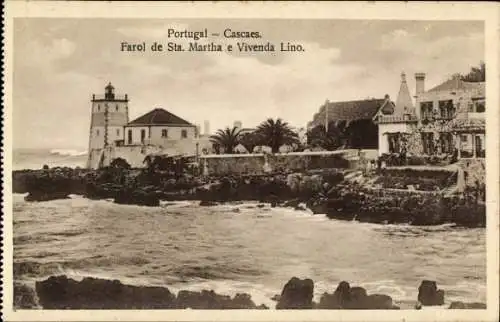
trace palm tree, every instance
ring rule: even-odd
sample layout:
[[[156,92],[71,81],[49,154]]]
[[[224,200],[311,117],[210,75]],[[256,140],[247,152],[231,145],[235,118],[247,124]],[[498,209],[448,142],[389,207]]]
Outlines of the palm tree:
[[[279,118],[276,120],[269,118],[258,126],[256,133],[260,136],[262,140],[262,144],[266,145],[271,147],[273,153],[279,152],[280,146],[285,145],[298,144],[299,142],[298,134],[293,131],[289,126],[288,123]]]
[[[214,145],[224,149],[224,153],[228,153],[230,154],[234,152],[234,148],[239,144],[240,129],[236,127],[231,128],[231,130],[228,126],[225,130],[219,129],[215,135],[210,136],[210,140]]]

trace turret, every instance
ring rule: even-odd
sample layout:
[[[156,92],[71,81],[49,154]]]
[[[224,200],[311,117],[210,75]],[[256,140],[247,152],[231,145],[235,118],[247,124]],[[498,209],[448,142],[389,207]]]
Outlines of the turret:
[[[92,94],[91,105],[91,120],[89,138],[89,162],[92,155],[91,151],[102,149],[108,146],[112,146],[124,140],[124,132],[123,127],[129,122],[128,104],[129,100],[127,95],[115,95],[115,89],[110,82],[104,89],[104,95],[100,95]]]

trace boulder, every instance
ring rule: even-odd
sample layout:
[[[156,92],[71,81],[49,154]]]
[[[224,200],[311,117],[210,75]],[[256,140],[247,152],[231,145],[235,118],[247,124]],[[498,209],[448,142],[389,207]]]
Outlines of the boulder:
[[[419,287],[418,300],[422,305],[426,306],[430,306],[443,305],[444,303],[444,290],[437,290],[437,285],[435,281],[423,280]]]
[[[487,307],[485,303],[475,302],[470,303],[466,303],[458,301],[455,301],[450,304],[449,309],[486,309]]]
[[[18,309],[32,309],[37,307],[36,295],[34,290],[26,285],[14,282],[14,307]]]
[[[296,198],[298,199],[293,199],[288,201],[283,204],[283,207],[290,207],[294,208],[298,206],[301,202],[300,199]]]
[[[179,291],[176,301],[176,308],[181,309],[191,308],[192,309],[220,309],[227,306],[232,299],[228,296],[222,296],[217,294],[213,291],[208,291],[204,290],[200,292],[181,290],[183,291]]]
[[[318,306],[319,309],[340,309],[344,308],[350,297],[350,286],[348,282],[342,280],[339,284],[333,294],[325,293],[321,296]]]
[[[300,279],[296,277],[293,277],[286,283],[283,289],[278,302],[275,309],[312,309],[312,302],[314,287],[314,282],[310,279]]]
[[[40,305],[45,309],[168,309],[174,307],[175,297],[167,288],[160,287],[131,286],[122,284],[119,280],[107,280],[87,277],[80,281],[71,280],[64,275],[62,276],[53,276],[43,281],[36,282],[36,292],[38,296]]]
[[[131,191],[124,189],[117,193],[114,199],[115,203],[122,204],[129,204],[155,207],[160,205],[160,199],[153,190],[153,192],[149,192],[139,189]]]
[[[399,307],[393,305],[393,300],[389,295],[379,294],[368,295],[366,290],[361,287],[350,287],[349,282],[341,281],[333,294],[324,293],[320,299],[320,303],[318,305],[318,309],[399,309]]]
[[[213,290],[209,291],[203,290],[201,292],[181,290],[178,294],[175,306],[178,309],[184,309],[188,308],[195,309],[255,309],[259,308],[262,309],[265,307],[261,306],[257,307],[252,300],[250,295],[245,293],[237,293],[232,300],[230,296],[217,294]]]
[[[199,206],[214,206],[218,204],[217,202],[206,200],[202,200],[201,202],[200,200]]]

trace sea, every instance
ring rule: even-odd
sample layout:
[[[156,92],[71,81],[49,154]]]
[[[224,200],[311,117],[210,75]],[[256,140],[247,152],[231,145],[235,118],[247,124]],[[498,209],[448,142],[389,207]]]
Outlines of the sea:
[[[233,295],[244,292],[249,293],[256,304],[276,305],[270,298],[280,293],[284,284],[293,276],[313,279],[315,283],[314,300],[318,301],[323,292],[333,292],[340,281],[347,281],[353,286],[362,286],[370,293],[390,294],[398,305],[410,308],[416,303],[419,283],[425,279],[437,281],[439,288],[445,290],[445,308],[453,301],[486,302],[486,232],[484,228],[467,229],[448,225],[425,227],[402,225],[385,225],[334,220],[320,214],[313,215],[310,211],[259,205],[255,202],[240,202],[202,208],[197,201],[163,202],[160,207],[150,207],[116,204],[109,200],[90,200],[73,194],[68,199],[43,202],[25,202],[23,194],[14,194],[13,213],[14,257],[15,282],[34,288],[36,281],[63,274],[78,280],[88,276],[110,279],[117,279],[126,284],[164,286],[175,292],[179,290],[213,290],[220,294]],[[65,162],[74,167],[78,159],[85,162],[87,157],[76,150],[71,154],[46,151],[54,157],[34,155],[34,160],[24,155],[20,160],[28,164]]]
[[[12,162],[13,170],[34,169],[41,169],[44,165],[48,165],[50,167],[85,167],[88,155],[87,150],[83,149],[73,148],[62,149],[13,149],[12,158]]]

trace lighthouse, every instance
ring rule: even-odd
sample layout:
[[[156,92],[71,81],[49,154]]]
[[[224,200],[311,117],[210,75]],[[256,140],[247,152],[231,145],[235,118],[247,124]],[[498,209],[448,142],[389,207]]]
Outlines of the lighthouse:
[[[104,88],[104,95],[99,95],[93,94],[91,102],[91,118],[89,138],[89,158],[94,150],[101,150],[106,147],[115,145],[118,141],[123,141],[124,138],[123,127],[129,122],[128,105],[129,100],[127,94],[122,96],[116,95],[114,86],[110,83]]]

